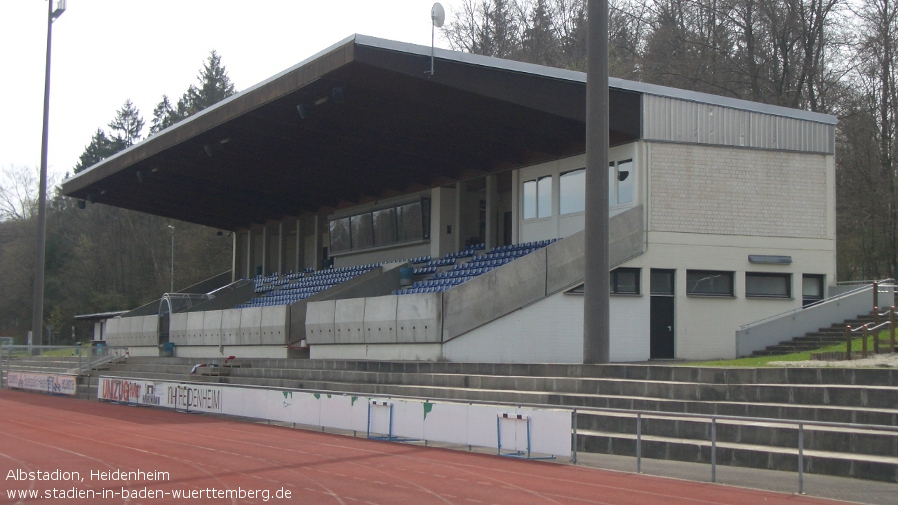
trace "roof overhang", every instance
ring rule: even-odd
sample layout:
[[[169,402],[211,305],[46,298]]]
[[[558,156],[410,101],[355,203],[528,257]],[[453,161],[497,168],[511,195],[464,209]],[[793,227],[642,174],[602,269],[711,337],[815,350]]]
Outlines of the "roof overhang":
[[[430,75],[432,48],[355,35],[268,79],[158,133],[63,182],[63,195],[233,231],[306,212],[320,212],[415,192],[457,181],[585,152],[585,77],[582,73],[438,49],[435,53],[435,73]],[[700,94],[612,79],[610,92],[610,143],[615,146],[641,137],[641,95],[645,93],[688,93],[687,100]]]

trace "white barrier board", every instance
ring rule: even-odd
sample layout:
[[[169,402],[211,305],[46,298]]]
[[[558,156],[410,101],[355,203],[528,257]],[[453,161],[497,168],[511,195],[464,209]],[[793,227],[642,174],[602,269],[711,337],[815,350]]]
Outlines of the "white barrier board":
[[[97,393],[99,399],[184,410],[210,412],[259,419],[364,432],[370,430],[372,435],[392,435],[396,437],[496,448],[501,434],[503,451],[528,451],[528,421],[529,423],[529,449],[531,453],[559,456],[571,456],[571,412],[494,406],[378,398],[274,389],[177,382],[137,380],[101,377]],[[516,419],[500,418],[504,413]],[[390,418],[390,405],[392,405],[392,429]]]
[[[9,388],[14,388],[46,392],[55,394],[68,395],[77,395],[77,378],[73,375],[49,374],[25,372],[17,372],[9,371],[7,378],[7,383]]]

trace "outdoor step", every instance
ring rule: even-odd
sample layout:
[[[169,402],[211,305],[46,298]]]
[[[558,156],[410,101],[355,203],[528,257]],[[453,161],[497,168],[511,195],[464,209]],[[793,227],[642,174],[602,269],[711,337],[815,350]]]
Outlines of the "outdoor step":
[[[389,373],[433,373],[471,375],[523,376],[585,378],[611,378],[724,384],[722,383],[830,384],[835,383],[881,385],[898,385],[898,369],[840,369],[828,367],[812,368],[796,368],[698,367],[686,365],[610,365],[512,364],[425,362],[383,362],[340,360],[247,359],[253,368],[295,370],[337,370]],[[125,366],[138,365],[170,364],[190,367],[205,361],[191,358],[129,358]]]
[[[879,481],[898,482],[898,458],[804,449],[804,472],[816,474],[847,476]],[[720,465],[798,472],[798,448],[775,447],[727,442],[719,442],[716,448],[716,463]],[[641,439],[641,453],[644,458],[710,463],[712,445],[710,440],[682,440],[668,437],[646,436]],[[577,434],[578,451],[629,456],[636,456],[636,435],[586,430]]]

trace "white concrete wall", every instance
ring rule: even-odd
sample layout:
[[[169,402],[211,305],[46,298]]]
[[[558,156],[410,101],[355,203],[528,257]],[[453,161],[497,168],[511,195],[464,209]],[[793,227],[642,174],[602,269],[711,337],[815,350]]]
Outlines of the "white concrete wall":
[[[534,304],[515,311],[452,340],[444,344],[443,355],[446,360],[463,362],[574,363],[582,362],[582,350],[583,310],[582,297],[559,293]]]
[[[230,356],[234,356],[238,358],[288,358],[288,349],[282,345],[278,346],[268,345],[236,346],[224,346],[220,349],[218,345],[213,346],[175,346],[175,356],[179,357],[200,358],[221,358]]]
[[[377,360],[431,361],[438,361],[442,359],[441,344],[329,344],[310,346],[310,359]]]

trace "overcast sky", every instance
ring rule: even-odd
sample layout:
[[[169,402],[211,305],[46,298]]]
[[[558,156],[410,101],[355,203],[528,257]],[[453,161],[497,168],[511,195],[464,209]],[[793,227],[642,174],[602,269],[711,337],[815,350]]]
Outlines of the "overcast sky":
[[[287,68],[354,33],[420,44],[429,46],[431,37],[430,10],[433,0],[258,0],[253,2],[232,0],[68,0],[67,10],[53,25],[49,151],[49,170],[60,178],[72,169],[96,128],[105,127],[127,98],[133,100],[149,126],[153,108],[165,93],[175,102],[195,78],[210,50],[217,50],[238,92]],[[27,166],[39,170],[46,42],[47,0],[0,0],[0,94],[4,101],[0,123],[0,167]],[[454,0],[443,0],[449,18]],[[437,35],[437,47],[448,45]]]

